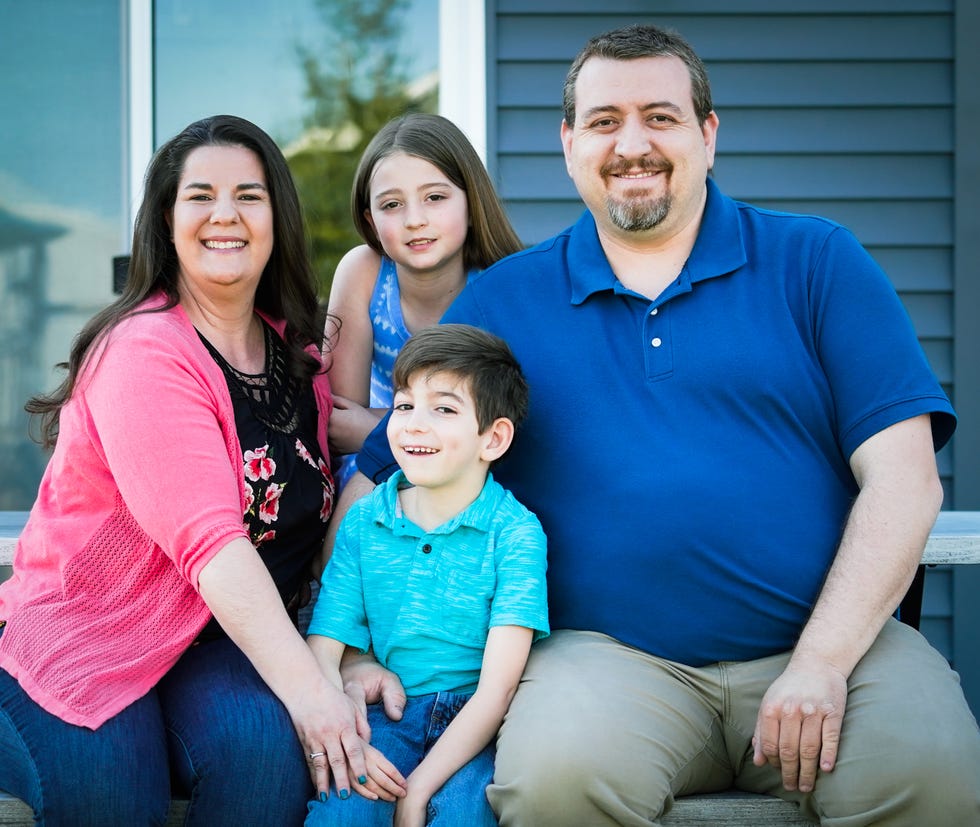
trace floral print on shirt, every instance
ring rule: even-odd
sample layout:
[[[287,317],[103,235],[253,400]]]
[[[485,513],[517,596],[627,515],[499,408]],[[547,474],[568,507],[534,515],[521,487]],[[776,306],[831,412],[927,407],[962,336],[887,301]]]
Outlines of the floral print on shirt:
[[[320,514],[321,522],[327,523],[332,513],[335,493],[335,487],[327,465],[322,459],[315,461],[312,455],[302,442],[297,437],[295,445],[298,456],[314,468],[318,468],[324,478],[323,487],[323,501]]]
[[[243,460],[245,483],[245,522],[250,528],[250,539],[257,548],[263,543],[276,538],[275,524],[279,518],[280,502],[289,483],[274,479],[279,466],[270,454],[270,447],[268,443],[260,447],[243,451]],[[319,515],[321,522],[326,523],[332,512],[335,493],[334,486],[327,464],[321,459],[317,460],[300,439],[296,437],[294,445],[296,454],[302,461],[320,472],[322,477],[323,497]],[[262,524],[271,528],[259,527],[254,517]]]

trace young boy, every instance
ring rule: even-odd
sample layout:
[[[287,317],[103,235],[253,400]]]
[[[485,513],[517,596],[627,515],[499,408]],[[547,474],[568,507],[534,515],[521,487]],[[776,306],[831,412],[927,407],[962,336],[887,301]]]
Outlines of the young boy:
[[[309,643],[325,672],[337,681],[344,647],[369,650],[401,680],[409,700],[400,721],[389,720],[379,704],[368,708],[372,744],[365,746],[369,771],[366,784],[351,783],[360,796],[311,801],[306,826],[445,824],[437,816],[463,814],[467,825],[497,825],[484,793],[493,775],[494,739],[518,684],[533,639],[549,634],[545,583],[546,541],[538,519],[492,479],[489,467],[505,454],[527,409],[527,386],[519,365],[503,340],[468,325],[440,325],[420,331],[403,346],[393,369],[394,403],[386,434],[401,471],[351,508],[341,525],[309,628]],[[393,790],[387,760],[406,778],[405,794],[394,802],[373,798],[383,790]]]

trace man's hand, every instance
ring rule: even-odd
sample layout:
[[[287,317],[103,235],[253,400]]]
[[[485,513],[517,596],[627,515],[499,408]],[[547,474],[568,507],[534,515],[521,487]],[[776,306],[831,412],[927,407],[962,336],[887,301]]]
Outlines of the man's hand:
[[[847,681],[841,673],[828,665],[820,663],[795,664],[791,663],[765,694],[757,719],[753,740],[755,765],[762,766],[766,763],[781,771],[784,789],[809,792],[813,790],[818,770],[828,772],[833,770],[836,760],[847,697]]]

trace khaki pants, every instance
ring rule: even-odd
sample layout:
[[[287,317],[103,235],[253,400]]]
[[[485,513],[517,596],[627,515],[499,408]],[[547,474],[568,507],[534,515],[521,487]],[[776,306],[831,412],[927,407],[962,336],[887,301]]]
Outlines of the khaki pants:
[[[761,698],[788,661],[788,653],[745,663],[727,662],[696,669],[653,657],[597,633],[560,630],[533,647],[527,670],[499,735],[495,779],[487,794],[504,827],[655,825],[677,796],[731,788],[773,794],[799,802],[804,815],[827,826],[888,825],[971,827],[980,824],[980,732],[960,690],[958,676],[917,631],[891,619],[851,676],[838,762],[833,772],[819,774],[814,792],[807,794],[783,791],[777,770],[753,765],[751,740]]]

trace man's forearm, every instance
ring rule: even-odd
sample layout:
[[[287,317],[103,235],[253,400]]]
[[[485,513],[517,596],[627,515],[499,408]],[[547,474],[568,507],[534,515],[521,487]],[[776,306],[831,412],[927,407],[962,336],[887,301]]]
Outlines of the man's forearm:
[[[943,498],[935,466],[928,415],[895,425],[861,445],[851,461],[861,489],[847,521],[837,554],[818,600],[794,650],[793,661],[820,659],[847,676],[871,645],[888,617],[892,615],[909,587]]]

